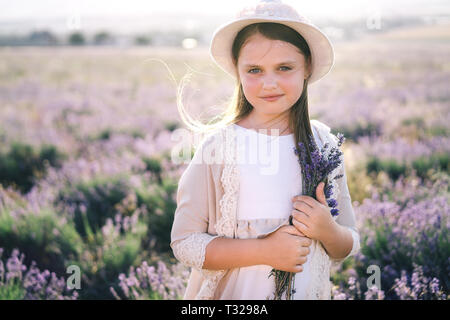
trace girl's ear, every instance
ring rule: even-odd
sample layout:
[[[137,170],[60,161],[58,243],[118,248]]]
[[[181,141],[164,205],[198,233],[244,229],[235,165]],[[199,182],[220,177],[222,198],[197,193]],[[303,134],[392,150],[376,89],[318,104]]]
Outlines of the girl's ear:
[[[310,78],[311,77],[312,69],[311,57],[310,56],[307,60],[306,58],[306,65],[305,76],[305,80]]]
[[[310,78],[311,76],[311,63],[308,63],[307,66],[305,74],[305,80]]]

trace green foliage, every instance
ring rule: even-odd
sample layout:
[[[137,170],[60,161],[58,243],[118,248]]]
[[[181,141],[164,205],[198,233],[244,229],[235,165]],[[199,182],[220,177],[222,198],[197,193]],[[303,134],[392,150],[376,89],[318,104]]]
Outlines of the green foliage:
[[[366,165],[366,169],[369,174],[373,172],[377,174],[382,171],[386,172],[392,180],[397,180],[401,175],[405,175],[406,171],[406,165],[400,164],[395,160],[392,159],[382,160],[376,157],[371,157]]]
[[[114,131],[110,128],[105,128],[87,137],[87,141],[89,142],[102,141],[106,141],[110,139]]]
[[[138,139],[136,138],[144,139],[145,137],[145,133],[143,131],[136,128],[132,129],[129,133],[133,138]]]
[[[331,280],[333,284],[344,284],[348,282],[349,274],[348,275],[349,270],[352,270],[355,266],[355,260],[354,256],[351,256],[343,261],[340,265],[336,267],[332,267],[332,271],[330,275],[330,280]]]
[[[113,218],[117,211],[116,206],[120,204],[131,191],[126,177],[118,176],[113,177],[97,177],[89,181],[84,181],[78,182],[73,185],[68,185],[59,191],[56,202],[62,202],[66,205],[71,205],[76,208],[74,218],[76,229],[83,237],[87,236],[86,224],[83,221],[82,213],[85,208],[88,224],[94,233],[102,227],[108,218]]]
[[[366,171],[369,173],[376,173],[385,172],[391,180],[397,180],[402,176],[404,177],[410,175],[413,169],[416,172],[417,176],[423,179],[429,178],[434,172],[439,171],[450,172],[450,155],[447,153],[436,153],[428,157],[420,157],[413,160],[409,163],[406,162],[400,163],[394,159],[389,159],[383,160],[375,156],[370,157],[366,164]]]
[[[167,252],[171,251],[170,244],[170,236],[176,205],[176,199],[177,183],[169,179],[164,179],[161,185],[157,184],[154,184],[150,186],[146,185],[141,189],[136,190],[137,200],[137,207],[144,206],[149,214],[145,218],[145,222],[149,227],[149,232],[148,236],[150,241],[153,240],[154,244],[154,249],[159,252]]]
[[[432,155],[429,157],[421,157],[412,161],[412,166],[416,171],[418,176],[424,178],[428,176],[431,169],[438,171],[445,171],[450,173],[450,155],[447,153],[437,153]]]
[[[95,45],[100,45],[111,44],[113,41],[113,36],[109,33],[105,31],[102,31],[95,34],[94,37],[93,41]]]
[[[380,135],[382,130],[380,125],[371,122],[365,123],[355,122],[353,125],[344,127],[337,127],[333,129],[333,132],[340,132],[345,136],[347,140],[357,141],[359,137],[369,136],[374,135]]]
[[[179,126],[179,123],[174,121],[167,121],[164,126],[166,130],[170,131],[171,132],[175,131]]]
[[[152,41],[151,37],[142,35],[135,37],[134,42],[137,45],[142,45],[142,46],[146,45],[150,45],[152,42]]]
[[[17,278],[13,278],[12,280],[7,283],[3,284],[2,285],[0,281],[0,301],[3,300],[23,300],[25,296],[25,290],[22,286],[20,282]]]
[[[446,136],[450,135],[450,128],[443,126],[433,126],[429,128],[427,128],[426,133],[430,136]]]
[[[102,230],[98,230],[86,239],[86,250],[83,255],[83,259],[75,263],[79,265],[82,271],[84,282],[88,285],[80,291],[80,299],[113,298],[109,289],[111,287],[117,287],[119,274],[127,272],[131,266],[136,266],[149,257],[145,249],[143,240],[147,233],[147,226],[141,221],[137,221],[136,225],[131,229],[125,229],[109,220]]]
[[[416,128],[421,129],[425,128],[425,122],[423,118],[421,117],[410,117],[412,118],[407,118],[402,120],[401,123],[402,126],[412,126]]]
[[[49,145],[42,145],[39,151],[30,145],[18,142],[12,143],[8,152],[4,154],[0,152],[0,182],[4,185],[12,185],[17,187],[21,192],[26,193],[33,187],[35,179],[40,179],[45,175],[46,171],[45,164],[59,168],[66,157],[63,153],[59,152],[55,146]]]
[[[98,137],[98,139],[103,140],[109,140],[111,138],[112,130],[108,128],[106,129],[101,131],[101,132]]]
[[[130,266],[136,265],[149,257],[148,238],[148,223],[141,216],[136,204],[135,192],[129,185],[127,176],[119,175],[111,177],[105,177],[99,176],[88,181],[80,181],[66,186],[60,190],[57,196],[55,205],[62,203],[66,206],[74,208],[73,222],[76,230],[83,239],[84,249],[80,260],[67,262],[67,264],[78,264],[82,270],[84,287],[79,293],[81,299],[113,298],[108,288],[117,286],[119,273],[127,273]],[[125,223],[125,218],[134,221]]]
[[[84,36],[83,34],[79,32],[76,32],[69,35],[68,41],[70,45],[79,46],[84,45],[86,41]]]
[[[162,169],[161,159],[157,157],[146,157],[142,159],[146,166],[146,170],[152,173],[156,178],[158,183],[161,184],[162,182],[162,175],[163,167]]]
[[[75,229],[72,223],[62,221],[52,209],[42,209],[36,212],[32,212],[26,211],[17,217],[12,217],[9,209],[0,211],[0,242],[5,251],[9,253],[15,248],[24,253],[26,257],[25,264],[30,264],[34,259],[40,267],[52,270],[60,274],[65,273],[65,263],[66,259],[78,259],[81,254],[82,248],[82,241]]]

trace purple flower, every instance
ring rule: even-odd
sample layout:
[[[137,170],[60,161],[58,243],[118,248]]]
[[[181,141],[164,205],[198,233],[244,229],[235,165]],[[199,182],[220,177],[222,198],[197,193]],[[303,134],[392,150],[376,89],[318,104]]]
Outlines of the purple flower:
[[[314,141],[312,136],[309,136],[309,150],[311,150],[311,155],[310,159],[307,159],[307,147],[301,142],[299,142],[298,147],[294,149],[294,153],[299,156],[299,160],[302,170],[302,180],[303,194],[316,198],[315,197],[317,185],[321,182],[325,182],[324,193],[331,213],[334,217],[340,213],[337,207],[338,204],[336,200],[332,198],[333,192],[333,186],[329,182],[342,178],[344,174],[339,174],[331,177],[335,169],[341,166],[343,154],[339,148],[345,140],[344,135],[338,132],[337,137],[337,146],[334,146],[329,149],[330,145],[329,142],[325,143],[323,148],[319,149]]]
[[[128,276],[124,274],[119,274],[119,286],[126,299],[168,299],[173,300],[182,298],[186,289],[189,270],[181,263],[174,265],[169,268],[162,262],[158,260],[157,267],[149,266],[145,260],[138,268],[130,267],[130,272]],[[114,297],[119,300],[122,299],[112,286],[110,290]]]
[[[337,147],[333,147],[329,149],[329,142],[325,143],[322,149],[318,148],[312,136],[308,136],[310,155],[310,159],[307,158],[307,148],[301,141],[293,151],[299,158],[299,162],[302,169],[302,186],[303,194],[315,198],[317,186],[321,182],[325,182],[324,191],[327,203],[330,208],[330,214],[334,217],[339,214],[338,206],[336,199],[332,198],[333,193],[332,191],[333,187],[329,182],[336,180],[344,176],[340,174],[331,177],[335,169],[341,165],[343,153],[339,149],[345,139],[343,135],[339,133],[337,135]],[[272,269],[269,276],[275,276],[275,287],[274,300],[280,300],[286,291],[285,297],[289,300],[293,297],[294,285],[292,285],[294,277],[294,273]],[[292,226],[292,217],[291,215],[289,221]]]
[[[19,253],[19,250],[15,249],[11,252],[11,257],[6,260],[6,280],[3,276],[4,271],[4,265],[1,259],[0,260],[0,287],[5,284],[12,283],[12,281],[18,281],[20,285],[24,290],[24,294],[23,299],[28,300],[38,300],[45,299],[50,300],[77,299],[78,295],[77,291],[71,291],[66,286],[66,282],[64,278],[58,279],[55,273],[45,270],[42,273],[36,266],[35,261],[32,261],[31,265],[26,273],[27,267],[23,265],[24,255]],[[0,258],[2,253],[4,249],[0,249]]]

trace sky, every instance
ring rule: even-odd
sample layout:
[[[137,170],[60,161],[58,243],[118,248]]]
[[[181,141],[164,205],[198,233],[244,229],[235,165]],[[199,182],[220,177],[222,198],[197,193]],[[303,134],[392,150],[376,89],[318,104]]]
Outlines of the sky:
[[[88,20],[97,19],[98,23],[108,18],[110,23],[122,19],[131,19],[135,17],[143,20],[160,19],[169,14],[179,16],[181,20],[187,20],[191,16],[204,15],[210,17],[219,16],[214,22],[218,24],[224,22],[235,15],[239,8],[255,3],[255,0],[157,0],[96,0],[92,1],[82,0],[13,0],[0,0],[0,31],[10,23],[29,23],[29,21],[43,25],[52,19],[60,19],[73,20],[77,18]],[[446,0],[315,0],[311,1],[295,0],[283,0],[293,6],[303,15],[313,21],[323,19],[346,20],[363,17],[367,18],[374,14],[385,15],[418,15],[423,16],[437,14],[450,16],[450,1]],[[124,22],[123,29],[127,27]]]
[[[256,2],[252,0],[228,0],[224,1],[210,0],[126,0],[96,0],[92,1],[82,0],[42,0],[38,1],[32,0],[0,0],[0,19],[4,20],[34,18],[38,17],[47,18],[57,18],[66,16],[78,11],[83,15],[90,16],[103,16],[112,17],[167,13],[176,13],[185,14],[201,12],[207,14],[233,14],[238,8]],[[343,0],[316,0],[312,1],[292,0],[283,0],[306,15],[323,16],[354,16],[368,13],[374,9],[402,12],[406,10],[413,10],[419,7],[421,11],[440,10],[445,9],[448,14],[450,5],[449,1],[435,0]]]

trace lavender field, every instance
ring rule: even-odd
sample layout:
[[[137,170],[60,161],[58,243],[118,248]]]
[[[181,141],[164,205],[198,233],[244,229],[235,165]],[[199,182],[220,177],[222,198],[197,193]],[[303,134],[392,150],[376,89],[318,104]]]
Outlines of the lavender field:
[[[176,102],[177,84],[187,72],[194,72],[184,91],[184,102],[193,115],[206,121],[224,107],[233,91],[233,80],[217,68],[209,58],[207,49],[105,48],[30,48],[0,48],[0,299],[181,299],[190,270],[175,261],[169,246],[178,179],[187,165],[172,163],[173,134],[180,125]],[[450,61],[450,28],[423,27],[368,38],[353,42],[336,43],[336,65],[327,77],[310,87],[310,116],[329,125],[334,133],[342,132],[347,139],[343,146],[349,186],[361,235],[361,252],[333,270],[333,299],[450,299],[450,247],[449,238],[450,216]],[[367,287],[371,264],[380,267],[381,288]],[[80,269],[79,288],[67,286],[70,265]],[[438,28],[441,36],[430,38],[433,28]]]

